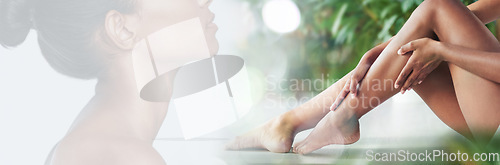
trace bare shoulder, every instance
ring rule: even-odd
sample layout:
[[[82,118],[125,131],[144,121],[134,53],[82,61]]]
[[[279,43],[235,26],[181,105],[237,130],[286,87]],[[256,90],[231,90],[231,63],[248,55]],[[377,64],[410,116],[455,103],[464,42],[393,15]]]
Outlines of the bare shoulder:
[[[156,165],[165,165],[166,163],[156,150],[149,144],[131,140],[115,139],[99,139],[65,138],[54,148],[45,165],[90,165],[88,164],[97,165],[136,165],[143,164]]]

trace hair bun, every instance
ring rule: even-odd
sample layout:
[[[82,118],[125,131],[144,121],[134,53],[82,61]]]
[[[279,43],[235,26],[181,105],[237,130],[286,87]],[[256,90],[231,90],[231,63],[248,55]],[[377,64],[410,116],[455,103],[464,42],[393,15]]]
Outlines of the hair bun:
[[[13,47],[17,46],[23,42],[26,38],[32,26],[31,15],[31,7],[30,0],[0,0],[0,44],[4,47]]]

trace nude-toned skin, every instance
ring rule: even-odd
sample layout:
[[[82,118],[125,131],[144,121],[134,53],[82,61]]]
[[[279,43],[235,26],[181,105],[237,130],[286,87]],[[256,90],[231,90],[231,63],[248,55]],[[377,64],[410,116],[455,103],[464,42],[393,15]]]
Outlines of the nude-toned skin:
[[[458,1],[444,0],[427,0],[417,8],[398,34],[391,41],[376,48],[366,54],[356,69],[326,90],[308,102],[290,111],[229,143],[227,149],[262,147],[274,152],[289,152],[295,134],[303,130],[315,127],[312,133],[303,141],[294,144],[293,151],[301,154],[305,154],[330,144],[348,144],[356,142],[360,137],[358,119],[375,107],[350,106],[357,102],[367,103],[372,97],[384,101],[403,89],[413,88],[441,120],[455,130],[467,137],[485,145],[497,129],[500,123],[500,86],[498,80],[498,74],[492,74],[492,68],[497,68],[500,57],[496,52],[500,52],[500,45],[493,35],[484,27],[484,23],[490,22],[497,18],[500,14],[496,9],[500,6],[500,0],[485,0],[479,1],[469,6],[471,12]],[[419,66],[433,60],[422,57],[431,54],[440,54],[438,59],[443,61],[419,85],[417,79],[410,80],[407,86],[400,85],[396,90],[394,83],[407,63],[409,67],[417,61]],[[425,40],[420,44],[407,50],[416,49],[414,56],[404,55],[398,55],[398,51],[403,45],[421,38],[439,38],[440,42]],[[380,91],[371,89],[369,85],[362,85],[375,80],[391,80],[393,85],[389,89]],[[359,90],[356,97],[347,97],[333,113],[328,109],[338,95],[342,97],[347,93],[351,92],[351,87],[355,90]],[[360,89],[355,89],[355,81],[351,81],[352,77],[357,77],[361,84]],[[366,73],[366,65],[370,65],[370,70]],[[369,63],[375,58],[374,64]],[[425,41],[431,43],[426,46]],[[403,85],[406,79],[402,79]]]
[[[116,52],[115,57],[104,72],[98,78],[98,82],[95,88],[95,95],[77,117],[67,134],[56,146],[45,164],[52,165],[129,165],[145,164],[152,165],[166,164],[162,157],[152,146],[154,140],[165,118],[168,106],[168,102],[153,103],[142,100],[138,92],[132,64],[132,51],[135,44],[154,32],[184,20],[199,17],[202,23],[211,54],[214,55],[218,50],[217,40],[215,38],[215,31],[212,24],[214,14],[207,8],[213,0],[198,1],[194,0],[142,0],[138,5],[139,9],[138,13],[126,15],[113,11],[108,12],[105,22],[106,36],[100,37],[109,37],[112,47],[110,52]]]

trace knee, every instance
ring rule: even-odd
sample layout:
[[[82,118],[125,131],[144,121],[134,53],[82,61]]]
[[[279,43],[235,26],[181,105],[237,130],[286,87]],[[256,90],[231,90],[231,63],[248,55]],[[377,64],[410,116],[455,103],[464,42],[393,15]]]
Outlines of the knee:
[[[412,15],[416,15],[422,18],[420,20],[424,21],[427,23],[433,24],[432,22],[436,20],[436,17],[438,17],[440,12],[445,12],[449,11],[450,8],[455,7],[458,5],[463,5],[460,1],[456,0],[426,0],[420,4],[415,10]]]
[[[447,11],[447,9],[448,9],[459,6],[463,6],[463,5],[460,1],[456,0],[426,0],[420,4],[417,9],[423,10],[422,11],[422,12],[435,14],[438,12]]]
[[[439,10],[439,8],[441,8],[445,2],[442,1],[450,1],[448,0],[426,0],[420,4],[416,9],[413,14],[417,13],[418,14],[420,15],[431,16]]]

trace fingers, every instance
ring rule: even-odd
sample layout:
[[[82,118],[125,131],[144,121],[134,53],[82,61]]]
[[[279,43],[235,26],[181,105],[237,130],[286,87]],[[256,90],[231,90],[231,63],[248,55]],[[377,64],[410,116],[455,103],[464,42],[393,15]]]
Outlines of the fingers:
[[[350,85],[350,81],[348,79],[345,84],[343,88],[340,92],[336,99],[330,108],[331,111],[335,111],[349,93],[350,89],[349,90]]]
[[[413,70],[413,63],[412,63],[409,61],[402,70],[397,79],[396,80],[394,88],[397,89],[402,86],[403,86],[407,79],[410,75]]]
[[[396,80],[394,88],[397,89],[404,86],[414,69],[413,60],[410,58],[404,67]],[[401,55],[409,54],[409,52],[413,52],[415,49],[415,41],[413,41],[409,43],[405,45],[404,45],[398,50],[398,54]],[[403,93],[404,93],[403,89],[402,92]]]
[[[433,41],[435,41],[429,38],[421,38],[416,40],[415,40],[408,43],[402,46],[397,52],[400,55],[411,55],[411,53],[421,47],[425,47],[429,42]]]
[[[371,66],[371,64],[361,64],[361,65],[357,67],[353,75],[352,76],[350,85],[349,90],[350,88],[350,93],[354,96],[352,97],[356,97],[359,91],[359,86],[360,88],[361,83],[368,71]]]
[[[400,87],[403,94],[413,86],[416,85],[421,84],[427,76],[431,72],[439,65],[440,61],[435,60],[428,52],[426,53],[421,52],[419,48],[425,48],[429,42],[434,40],[427,38],[423,38],[412,41],[407,44],[403,45],[398,51],[398,55],[412,55],[405,66],[396,80],[395,85],[396,90]]]
[[[414,83],[414,87],[415,85],[419,85],[422,84],[425,79],[425,78],[431,73],[423,71],[418,77]]]
[[[406,79],[406,81],[404,81],[404,85],[400,85],[401,87],[401,92],[403,95],[406,91],[410,90],[415,86],[422,84],[425,79],[432,71],[431,69],[424,69],[418,70],[418,66],[417,68],[413,69],[410,74]]]
[[[423,82],[426,78],[433,70],[434,69],[426,68],[424,69],[423,69],[417,78],[414,82],[415,83],[411,86],[414,86],[422,84]],[[438,65],[434,66],[437,67],[437,66]]]
[[[359,90],[360,84],[363,79],[371,66],[372,65],[368,63],[366,64],[360,64],[354,71],[352,76],[346,82],[343,88],[330,108],[331,111],[335,111],[342,102],[348,95],[350,92],[354,98],[355,97],[356,97]]]
[[[404,45],[399,49],[397,53],[400,55],[409,55],[419,47],[425,42],[428,41],[428,38],[422,38],[410,42]]]
[[[429,73],[428,73],[423,70],[422,70],[420,74],[418,75],[416,79],[411,86],[414,86],[422,84],[423,80],[426,78]]]
[[[402,85],[401,89],[401,93],[403,94],[410,89],[413,84],[414,84],[418,77],[419,75],[420,77],[420,72],[414,69],[408,77],[404,84],[405,85]]]
[[[438,67],[440,63],[429,63],[431,64],[427,64],[422,67],[416,67],[418,68],[413,70],[414,73],[411,74],[416,74],[416,79],[410,83],[411,85],[407,88],[408,90],[415,86],[422,84],[423,82],[430,73],[431,75],[431,71],[432,73],[434,69]],[[415,73],[415,70],[419,70],[418,73]]]
[[[399,55],[411,54],[409,53],[414,51],[415,49],[416,51],[415,41],[411,41],[413,42],[409,42],[409,43],[402,46],[397,52]]]
[[[356,96],[356,92],[354,92],[358,89],[356,89],[358,80],[353,77],[349,83],[350,84],[349,86],[349,90],[353,96]]]
[[[421,85],[425,79],[430,73],[432,70],[431,71],[427,70],[423,70],[419,72],[415,72],[417,71],[413,70],[410,76],[405,83],[401,89],[402,94],[403,94],[407,91],[411,90],[414,86]]]

